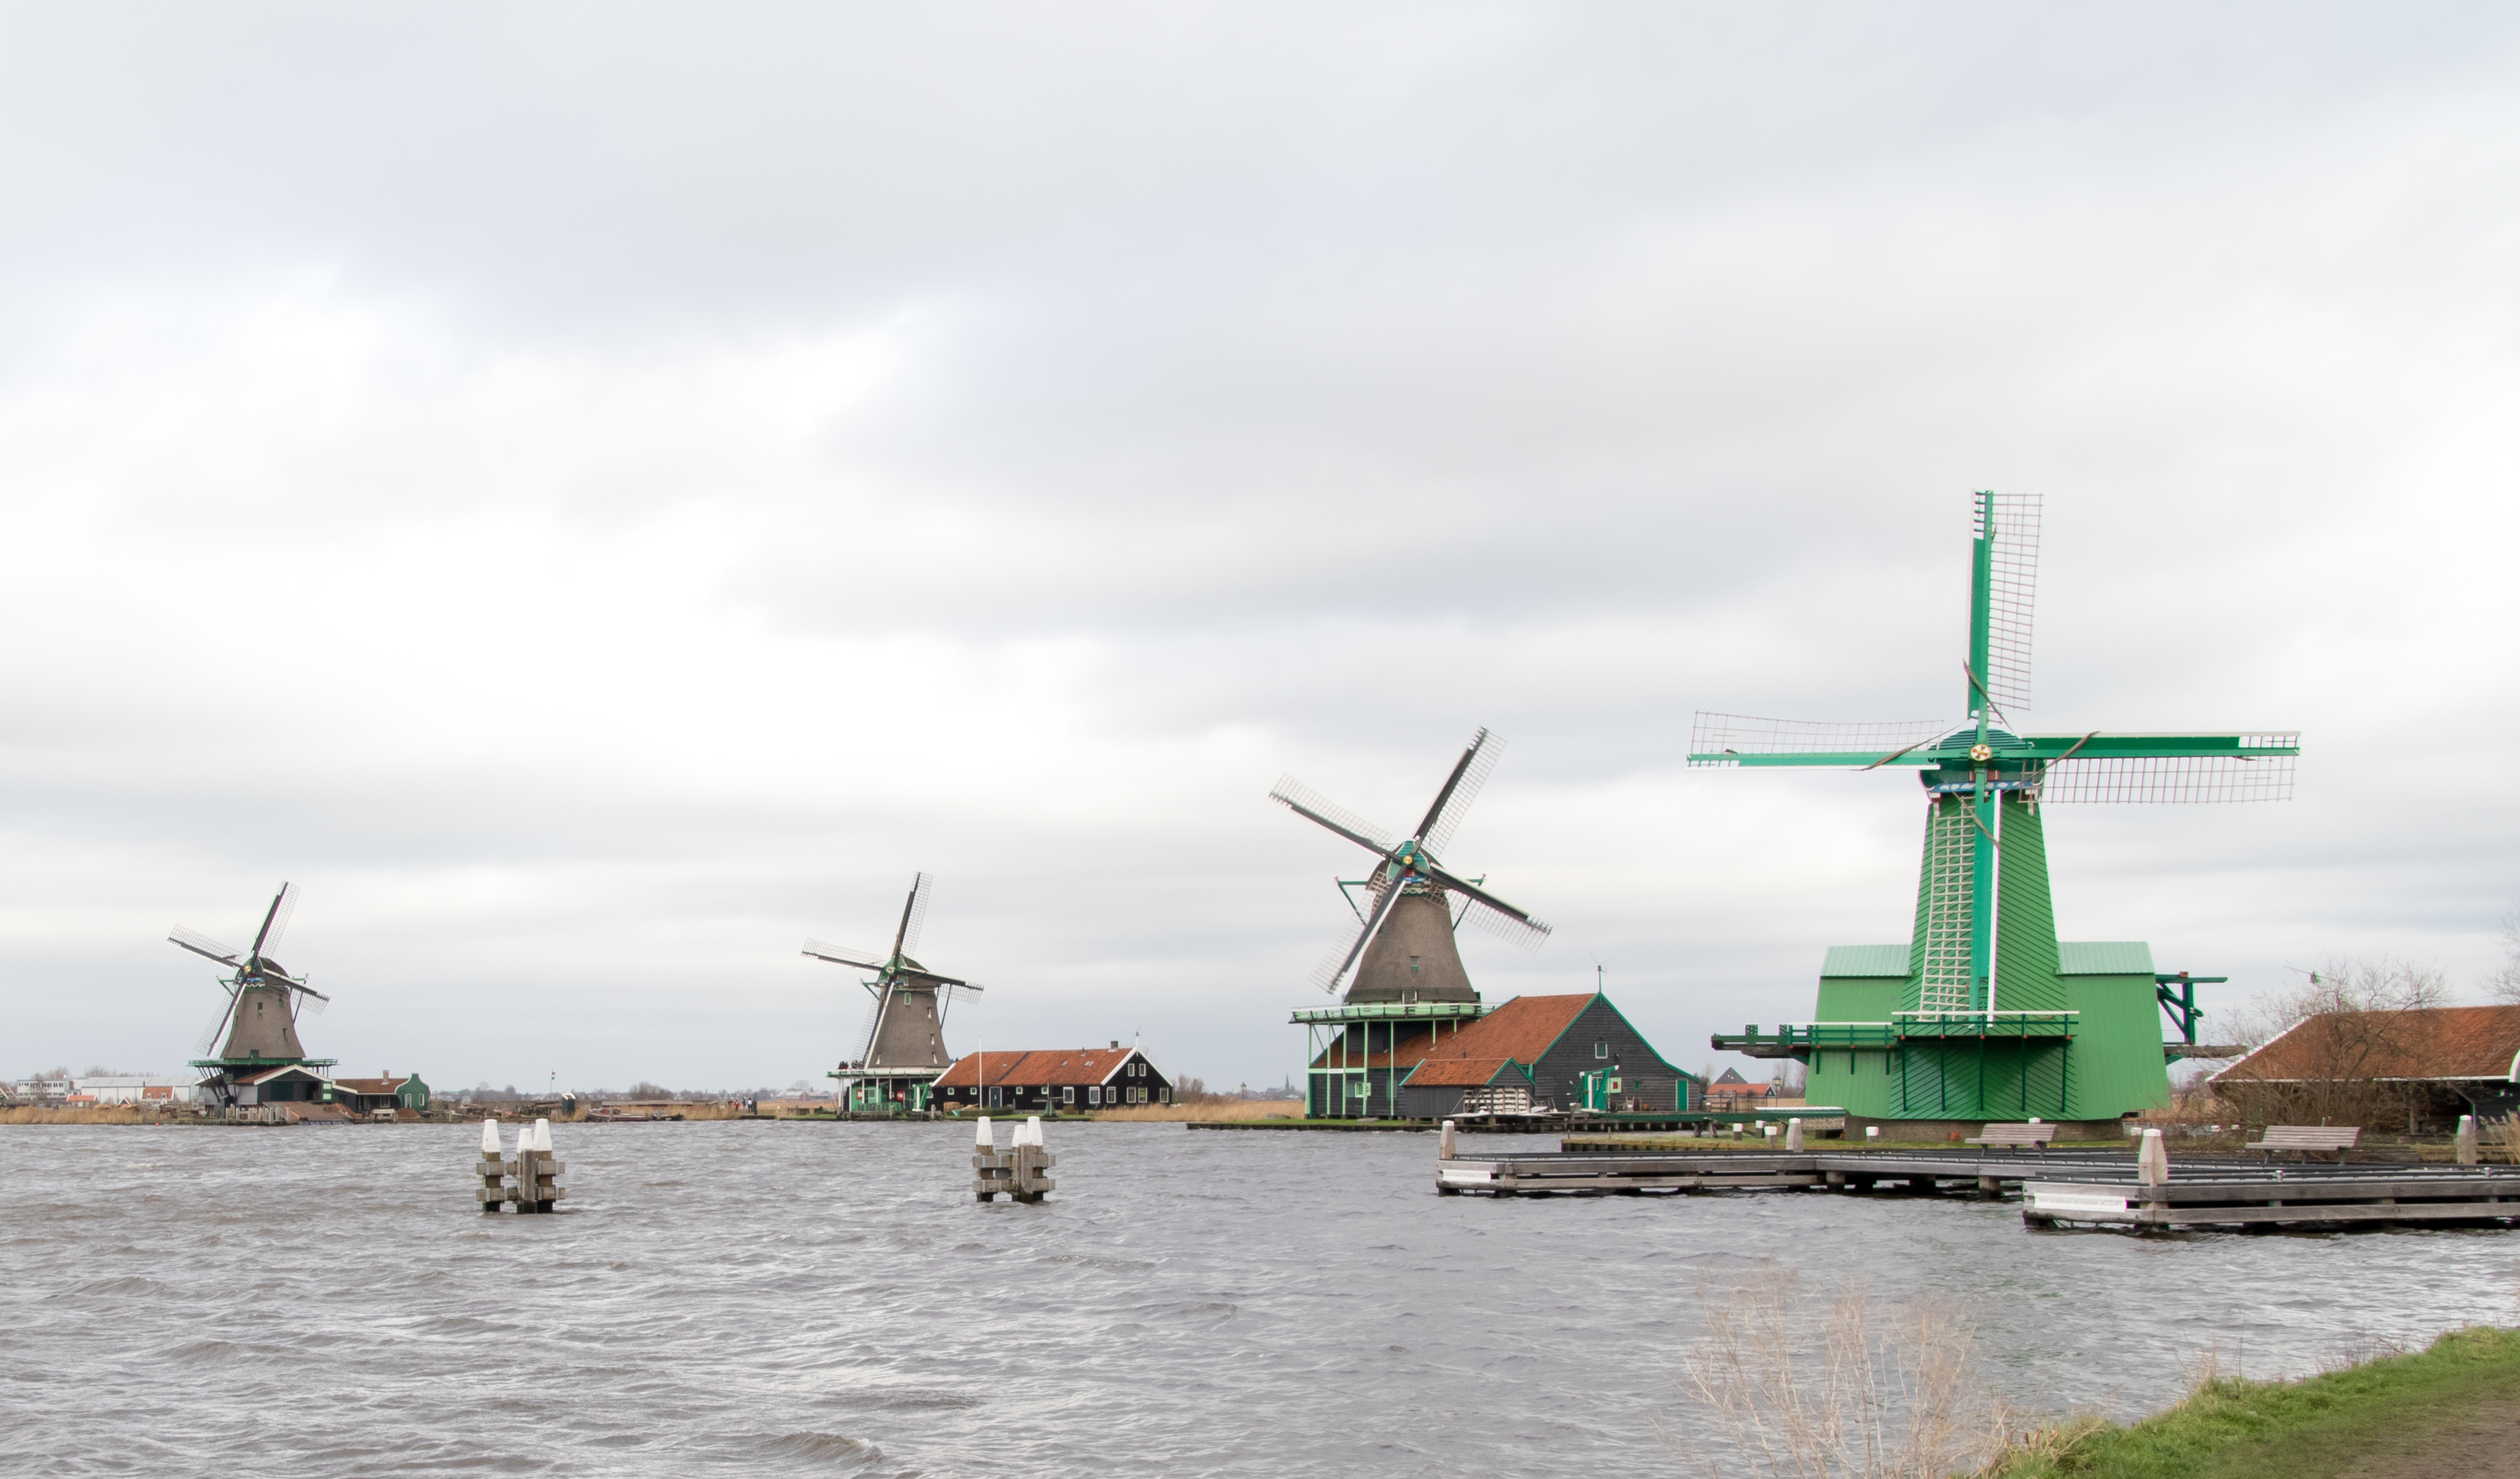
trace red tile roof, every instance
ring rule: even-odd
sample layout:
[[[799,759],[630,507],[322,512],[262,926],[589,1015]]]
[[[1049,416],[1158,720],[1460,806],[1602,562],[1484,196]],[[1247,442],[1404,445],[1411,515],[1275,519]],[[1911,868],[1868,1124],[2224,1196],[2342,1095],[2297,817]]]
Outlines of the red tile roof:
[[[2344,1079],[2509,1079],[2520,1056],[2520,1006],[2436,1008],[2399,1012],[2328,1013],[2305,1019],[2215,1077],[2217,1083],[2310,1081]]]
[[[933,1081],[938,1088],[976,1085],[984,1059],[987,1084],[1028,1086],[1099,1085],[1109,1081],[1139,1051],[1127,1048],[1095,1050],[993,1051],[962,1056]]]
[[[1526,1085],[1530,1083],[1528,1070],[1510,1058],[1485,1057],[1468,1058],[1445,1057],[1424,1062],[1406,1079],[1408,1087],[1485,1087],[1501,1080]]]
[[[1436,1059],[1513,1059],[1522,1064],[1533,1064],[1561,1037],[1578,1015],[1598,998],[1593,993],[1556,996],[1526,996],[1513,998],[1457,1034],[1447,1034],[1424,1054],[1430,1064]]]

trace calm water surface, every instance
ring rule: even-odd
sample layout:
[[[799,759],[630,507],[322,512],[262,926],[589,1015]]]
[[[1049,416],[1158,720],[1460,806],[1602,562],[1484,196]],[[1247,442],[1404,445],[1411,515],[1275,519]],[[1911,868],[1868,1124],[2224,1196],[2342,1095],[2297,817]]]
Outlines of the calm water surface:
[[[2208,1341],[2254,1375],[2312,1368],[2354,1351],[2512,1314],[2520,1239],[2477,1232],[2135,1237],[2026,1232],[2014,1206],[1796,1193],[1581,1199],[1437,1198],[1430,1136],[1200,1132],[1146,1124],[1053,1128],[1059,1190],[1037,1207],[969,1200],[967,1127],[732,1123],[557,1128],[566,1214],[482,1217],[466,1198],[477,1128],[421,1126],[240,1130],[35,1127],[0,1128],[0,1322],[12,1348],[0,1375],[0,1469],[21,1474],[400,1473],[1098,1475],[1576,1474],[1691,1469],[1675,1448],[1706,1430],[1672,1383],[1709,1285],[1764,1263],[1972,1302],[1998,1385],[2029,1403],[2139,1412],[2172,1399]]]

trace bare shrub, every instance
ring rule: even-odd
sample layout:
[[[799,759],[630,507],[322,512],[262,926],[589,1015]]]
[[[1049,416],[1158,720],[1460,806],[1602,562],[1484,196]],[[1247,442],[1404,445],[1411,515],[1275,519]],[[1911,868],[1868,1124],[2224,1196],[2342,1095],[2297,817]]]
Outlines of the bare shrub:
[[[2266,1069],[2246,1058],[2217,1078],[2217,1090],[2262,1123],[2358,1125],[2379,1129],[2408,1124],[2420,1089],[2407,1080],[2404,1063],[2420,1055],[2419,1027],[2406,1013],[2450,1004],[2441,970],[2385,957],[2369,960],[2341,957],[2325,960],[2303,985],[2260,999],[2240,1019],[2243,1038],[2255,1047],[2284,1036],[2280,1069]]]
[[[1705,1333],[1686,1357],[1680,1384],[1719,1418],[1748,1471],[1779,1479],[1926,1479],[1979,1466],[2013,1444],[2013,1413],[1975,1376],[1975,1322],[1954,1304],[1931,1300],[1880,1301],[1857,1281],[1815,1295],[1787,1269],[1758,1271],[1719,1300],[1706,1295]]]

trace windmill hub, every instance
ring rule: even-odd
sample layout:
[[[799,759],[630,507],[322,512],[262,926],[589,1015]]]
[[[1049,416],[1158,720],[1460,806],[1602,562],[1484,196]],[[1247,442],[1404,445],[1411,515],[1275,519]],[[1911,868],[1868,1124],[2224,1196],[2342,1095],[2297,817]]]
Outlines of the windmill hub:
[[[1976,763],[1982,765],[1992,760],[1995,754],[1991,745],[1979,743],[1971,746],[1969,753],[1971,760]]]

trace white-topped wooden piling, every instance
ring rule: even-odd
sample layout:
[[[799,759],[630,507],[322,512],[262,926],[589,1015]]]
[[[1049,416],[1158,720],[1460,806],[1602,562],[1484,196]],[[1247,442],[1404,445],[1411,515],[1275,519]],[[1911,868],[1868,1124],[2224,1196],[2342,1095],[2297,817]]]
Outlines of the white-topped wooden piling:
[[[1455,1160],[1457,1153],[1457,1130],[1455,1121],[1449,1119],[1442,1121],[1439,1143],[1439,1160]]]
[[[2455,1143],[2457,1163],[2463,1165],[2480,1164],[2479,1137],[2474,1115],[2468,1114],[2459,1117]]]
[[[1792,1153],[1801,1153],[1805,1148],[1804,1127],[1802,1118],[1798,1116],[1789,1121],[1785,1141],[1785,1149]]]

